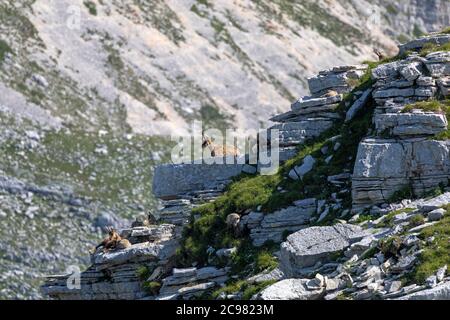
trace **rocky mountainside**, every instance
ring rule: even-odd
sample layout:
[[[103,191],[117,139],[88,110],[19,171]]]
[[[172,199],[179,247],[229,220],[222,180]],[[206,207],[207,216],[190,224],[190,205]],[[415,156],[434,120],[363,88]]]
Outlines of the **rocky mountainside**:
[[[394,5],[387,1],[309,1],[263,0],[253,1],[159,0],[151,1],[131,0],[111,1],[89,0],[5,0],[0,3],[0,224],[2,232],[0,244],[0,298],[41,298],[38,288],[44,274],[64,271],[69,265],[86,266],[90,263],[88,251],[108,225],[126,226],[134,216],[155,208],[156,204],[151,185],[154,165],[168,161],[171,144],[166,136],[172,133],[184,134],[192,120],[200,119],[209,127],[255,128],[270,125],[269,117],[287,110],[294,97],[305,94],[308,86],[307,78],[321,70],[340,64],[351,64],[374,58],[372,50],[374,46],[388,54],[396,54],[396,42],[404,42],[423,33],[438,30],[449,23],[449,9],[445,1],[403,1]],[[287,143],[283,150],[286,157],[293,154],[293,141]]]
[[[399,55],[367,64],[334,67],[308,79],[311,95],[302,97],[291,106],[291,110],[273,118],[279,131],[279,149],[270,149],[281,154],[282,165],[275,175],[259,175],[264,165],[236,164],[167,164],[156,167],[153,183],[153,193],[164,202],[157,221],[139,219],[129,228],[121,229],[120,236],[131,243],[127,248],[99,249],[91,255],[91,266],[81,274],[79,288],[68,288],[72,275],[49,275],[41,289],[44,294],[57,299],[222,299],[353,300],[386,299],[417,300],[450,299],[450,279],[448,275],[450,227],[450,137],[448,123],[450,116],[450,27],[440,32],[419,38],[400,46]]]

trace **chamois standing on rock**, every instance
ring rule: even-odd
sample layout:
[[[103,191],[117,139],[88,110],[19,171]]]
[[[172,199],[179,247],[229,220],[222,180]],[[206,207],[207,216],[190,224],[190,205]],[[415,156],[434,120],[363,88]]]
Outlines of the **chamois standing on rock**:
[[[220,157],[231,156],[238,157],[240,154],[239,150],[235,146],[223,145],[218,145],[213,143],[212,139],[206,136],[203,136],[203,138],[202,149],[209,148],[211,157]]]

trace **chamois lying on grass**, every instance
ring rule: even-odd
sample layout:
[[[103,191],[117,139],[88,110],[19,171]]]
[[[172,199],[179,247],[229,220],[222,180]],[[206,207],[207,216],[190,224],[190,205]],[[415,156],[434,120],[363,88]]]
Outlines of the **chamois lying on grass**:
[[[203,138],[202,149],[209,148],[211,157],[222,157],[231,156],[238,157],[240,154],[239,149],[234,146],[224,145],[220,145],[213,143],[212,139],[206,136],[203,136]]]

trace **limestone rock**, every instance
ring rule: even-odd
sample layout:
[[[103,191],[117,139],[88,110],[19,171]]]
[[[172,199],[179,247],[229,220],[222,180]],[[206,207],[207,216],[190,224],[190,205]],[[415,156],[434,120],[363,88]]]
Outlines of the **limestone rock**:
[[[281,244],[280,267],[287,276],[297,276],[301,275],[301,269],[313,266],[318,262],[325,262],[334,254],[347,248],[352,244],[362,239],[366,234],[360,227],[346,224],[340,224],[328,227],[312,227],[304,229],[293,234],[288,237],[286,242]]]
[[[428,213],[428,219],[431,221],[437,221],[441,220],[446,212],[444,209],[437,209]]]
[[[447,129],[448,124],[445,115],[434,113],[387,113],[385,114],[381,114],[375,115],[374,120],[376,129],[379,134],[388,132],[392,135],[397,136],[420,135],[434,135]]]
[[[298,206],[290,207],[274,212],[275,213],[265,215],[264,217],[258,225],[251,227],[247,222],[247,226],[250,230],[250,236],[255,246],[260,246],[269,240],[280,243],[283,239],[283,234],[286,232],[295,232],[305,227],[305,225],[309,223],[311,216],[316,212],[316,203],[305,203]]]
[[[368,204],[382,204],[396,191],[411,183],[416,195],[437,187],[441,182],[446,184],[450,173],[450,143],[446,141],[438,141],[422,139],[407,140],[401,141],[377,139],[365,139],[360,143],[359,147],[352,180],[352,193],[354,209],[363,207]]]
[[[357,99],[352,105],[347,112],[345,121],[348,122],[352,120],[358,113],[361,110],[365,107],[372,94],[372,89],[367,89],[362,95],[362,96]]]
[[[156,197],[169,200],[191,192],[206,190],[222,190],[230,182],[232,178],[242,173],[243,165],[233,164],[210,164],[167,164],[156,167],[153,180],[153,192]]]
[[[317,300],[323,297],[325,292],[325,288],[321,288],[316,290],[308,290],[306,287],[306,283],[310,280],[302,279],[287,279],[276,283],[263,290],[259,295],[260,300]]]
[[[431,45],[442,45],[446,43],[450,42],[450,35],[444,34],[435,34],[437,35],[432,35],[413,40],[405,44],[399,46],[400,51],[400,55],[408,51],[415,50],[419,50],[423,48],[425,45],[433,44]]]
[[[450,282],[445,282],[431,289],[424,290],[401,297],[396,300],[450,300]]]

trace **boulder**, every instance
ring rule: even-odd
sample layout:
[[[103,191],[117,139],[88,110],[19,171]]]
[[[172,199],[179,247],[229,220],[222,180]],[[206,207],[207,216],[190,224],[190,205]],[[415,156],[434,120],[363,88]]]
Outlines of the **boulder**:
[[[312,170],[316,162],[316,160],[311,156],[309,155],[304,158],[303,163],[302,165],[294,168],[295,171],[297,175],[301,178]]]
[[[417,39],[411,41],[406,43],[399,46],[400,52],[400,54],[403,54],[408,51],[417,51],[421,49],[426,45],[442,45],[446,43],[450,42],[450,35],[444,34],[434,34],[436,35],[431,35]]]
[[[302,269],[314,266],[318,262],[322,263],[328,261],[333,255],[346,249],[353,243],[358,242],[367,235],[363,229],[357,226],[346,224],[338,224],[333,226],[319,227],[312,227],[304,229],[293,234],[288,237],[286,242],[282,243],[281,247],[280,262],[280,269],[289,277],[296,277],[302,275]]]
[[[258,296],[259,299],[264,300],[319,300],[324,296],[325,292],[325,288],[322,288],[314,290],[308,290],[306,286],[309,280],[305,279],[287,279],[276,283],[268,287],[261,292]]]
[[[286,232],[295,232],[305,227],[309,222],[312,216],[316,211],[316,206],[315,201],[310,203],[305,202],[299,205],[282,209],[271,214],[265,215],[258,225],[251,227],[247,221],[247,226],[250,230],[250,236],[255,246],[260,246],[268,241],[272,241],[279,243],[283,241],[283,234]]]
[[[444,216],[446,212],[446,210],[442,209],[437,209],[428,213],[428,219],[431,221],[437,221],[441,220]]]
[[[378,134],[388,133],[394,136],[435,135],[447,129],[448,124],[445,115],[434,113],[386,113],[375,115],[374,118],[375,126]]]
[[[156,197],[166,200],[177,198],[183,195],[197,191],[208,190],[223,190],[228,183],[232,181],[230,179],[242,173],[244,164],[165,164],[165,165],[156,166],[153,179],[153,192]]]
[[[397,300],[450,300],[450,281],[449,281],[436,286],[433,288],[416,292],[396,299]]]
[[[367,89],[352,105],[346,113],[346,117],[345,122],[348,122],[352,120],[358,113],[360,111],[365,107],[372,94],[372,89]]]
[[[437,187],[441,183],[447,184],[450,173],[450,142],[424,139],[396,140],[374,139],[365,139],[360,143],[355,164],[352,180],[352,189],[353,207],[355,211],[369,205],[382,204],[397,191],[407,186],[411,186],[415,194],[422,194]]]
[[[293,112],[295,113],[302,110],[311,108],[313,110],[317,107],[336,104],[342,101],[342,95],[335,95],[337,96],[325,97],[314,98],[312,97],[305,97],[300,99],[291,106]]]

